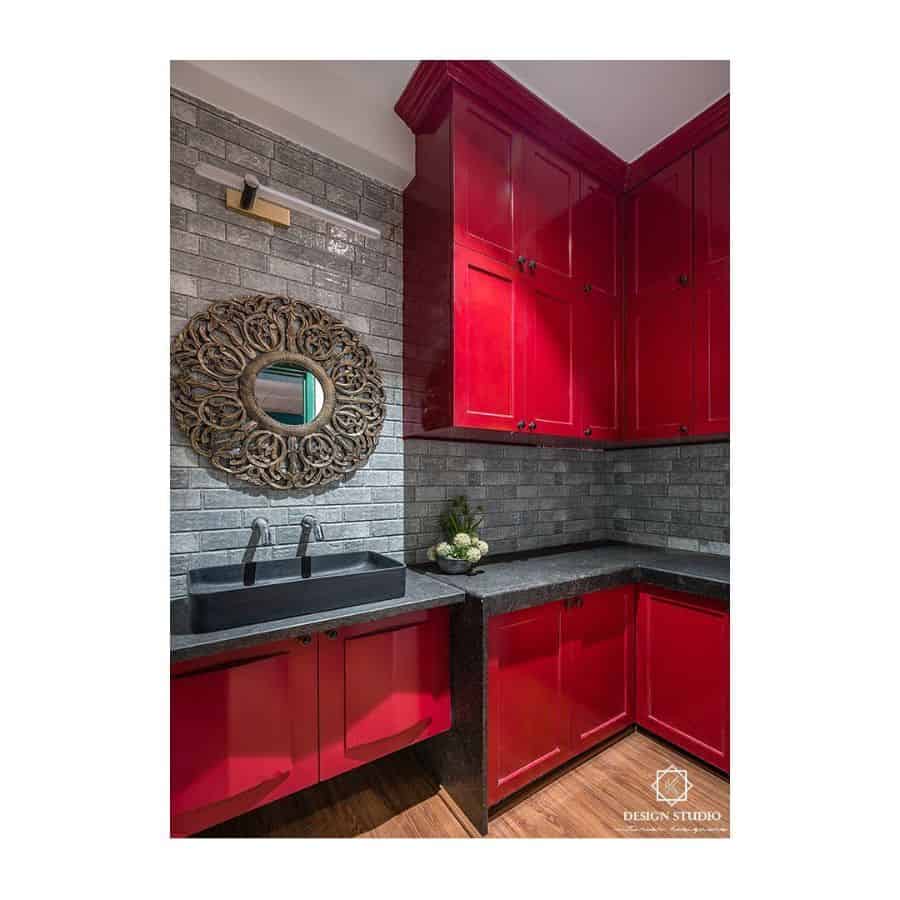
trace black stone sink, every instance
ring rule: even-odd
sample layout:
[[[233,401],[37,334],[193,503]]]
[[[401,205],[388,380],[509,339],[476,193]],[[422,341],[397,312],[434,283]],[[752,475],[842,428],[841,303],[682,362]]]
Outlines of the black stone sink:
[[[196,569],[189,572],[187,585],[190,605],[191,632],[203,633],[403,597],[406,587],[406,565],[371,551],[343,553]]]

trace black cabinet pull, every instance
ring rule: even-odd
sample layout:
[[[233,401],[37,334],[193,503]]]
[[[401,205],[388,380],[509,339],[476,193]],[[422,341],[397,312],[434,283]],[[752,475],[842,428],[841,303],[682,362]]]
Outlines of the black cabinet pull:
[[[526,427],[526,423],[524,419],[523,420],[519,420],[517,424],[517,428],[521,430],[525,428]]]
[[[298,642],[303,645],[308,645],[311,643],[311,639],[310,635],[303,635],[297,638]]]
[[[586,283],[583,287],[584,293],[588,294],[592,292],[592,284],[588,283]]]
[[[688,426],[683,424],[679,426],[679,429],[682,434],[687,434],[688,430]]]
[[[533,419],[532,421],[528,423],[528,429],[534,431],[537,427],[536,423]]]
[[[589,426],[584,429],[584,435],[587,436],[591,436],[592,434],[592,428]]]
[[[331,639],[332,640],[336,639],[337,635],[337,631],[332,629],[333,630],[327,630],[326,633],[327,638]]]
[[[683,287],[687,286],[689,281],[687,274],[681,273],[678,278],[678,283]]]
[[[536,270],[537,264],[536,260],[533,259],[528,262],[528,267],[532,273],[533,274]]]
[[[519,266],[520,270],[524,272],[524,269],[527,262],[527,258],[522,255],[518,256],[516,261]]]

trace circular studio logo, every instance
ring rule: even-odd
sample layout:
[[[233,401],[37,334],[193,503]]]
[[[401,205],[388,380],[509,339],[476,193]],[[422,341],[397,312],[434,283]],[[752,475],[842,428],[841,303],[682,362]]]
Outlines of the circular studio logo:
[[[656,799],[665,803],[671,807],[688,799],[688,792],[693,785],[689,780],[687,770],[671,765],[665,769],[657,770],[655,781],[651,784],[656,794]]]

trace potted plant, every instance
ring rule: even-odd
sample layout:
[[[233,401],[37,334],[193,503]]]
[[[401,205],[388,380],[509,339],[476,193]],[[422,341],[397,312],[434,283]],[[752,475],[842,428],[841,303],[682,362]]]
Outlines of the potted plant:
[[[470,509],[467,498],[461,495],[452,499],[450,509],[440,517],[441,526],[446,539],[428,549],[429,560],[436,561],[440,569],[447,574],[461,574],[467,572],[487,554],[489,545],[478,537],[478,530],[483,521],[482,508]]]

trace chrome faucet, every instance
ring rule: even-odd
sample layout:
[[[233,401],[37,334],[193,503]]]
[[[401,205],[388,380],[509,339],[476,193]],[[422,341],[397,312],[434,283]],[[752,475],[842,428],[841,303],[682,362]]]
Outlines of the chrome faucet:
[[[311,529],[317,541],[323,541],[325,538],[323,526],[318,521],[316,517],[312,515],[305,515],[300,523],[303,532],[309,532]]]
[[[272,545],[273,542],[270,525],[267,519],[263,517],[257,517],[252,520],[251,527],[252,534],[251,539],[251,544],[256,545]]]

